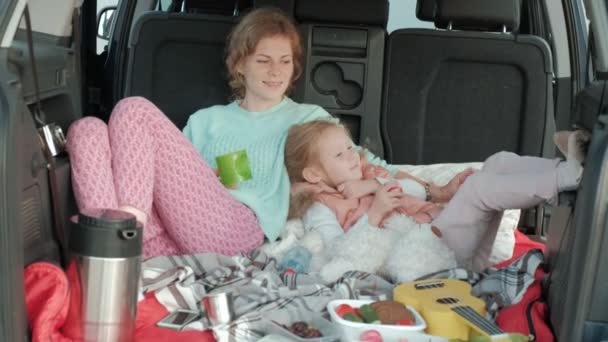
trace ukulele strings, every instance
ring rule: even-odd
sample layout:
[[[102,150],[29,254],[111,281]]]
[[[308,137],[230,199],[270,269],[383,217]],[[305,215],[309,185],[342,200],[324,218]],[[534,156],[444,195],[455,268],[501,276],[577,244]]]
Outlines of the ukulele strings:
[[[470,307],[466,306],[454,306],[450,308],[455,312],[463,317],[490,335],[504,334],[504,332],[494,324],[483,317],[477,312]],[[444,299],[445,302],[449,304],[456,304],[458,301],[452,298]]]

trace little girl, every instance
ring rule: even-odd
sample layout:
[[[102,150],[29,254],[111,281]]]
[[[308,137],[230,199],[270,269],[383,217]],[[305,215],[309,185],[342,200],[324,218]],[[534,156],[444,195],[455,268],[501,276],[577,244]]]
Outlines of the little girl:
[[[304,212],[303,220],[306,229],[319,231],[325,246],[331,246],[361,226],[381,227],[384,221],[396,211],[411,216],[418,223],[429,223],[426,228],[440,239],[453,251],[458,264],[478,272],[489,266],[489,258],[503,210],[528,208],[556,198],[558,192],[577,189],[582,173],[582,144],[589,139],[582,131],[575,131],[568,139],[567,161],[534,157],[524,157],[508,152],[499,152],[488,158],[479,172],[468,170],[458,175],[446,186],[447,192],[439,201],[447,201],[439,206],[428,190],[432,185],[410,175],[400,172],[406,178],[385,182],[390,176],[384,172],[383,177],[375,177],[383,171],[369,165],[357,150],[344,127],[336,122],[325,120],[319,120],[291,127],[289,131],[285,149],[285,161],[293,192],[290,213]]]

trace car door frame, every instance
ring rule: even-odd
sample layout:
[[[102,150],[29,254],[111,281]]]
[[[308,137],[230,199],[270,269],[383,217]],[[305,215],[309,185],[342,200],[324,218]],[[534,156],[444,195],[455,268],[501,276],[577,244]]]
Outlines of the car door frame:
[[[24,114],[25,105],[17,71],[11,67],[11,54],[10,45],[21,16],[25,1],[7,0],[0,10],[0,30],[3,34],[0,47],[0,275],[0,336],[7,341],[27,341],[27,322],[25,310],[25,301],[23,267],[24,259],[23,236],[19,226],[19,194],[18,183],[14,180],[19,177],[17,170],[21,162],[17,144],[18,118]]]

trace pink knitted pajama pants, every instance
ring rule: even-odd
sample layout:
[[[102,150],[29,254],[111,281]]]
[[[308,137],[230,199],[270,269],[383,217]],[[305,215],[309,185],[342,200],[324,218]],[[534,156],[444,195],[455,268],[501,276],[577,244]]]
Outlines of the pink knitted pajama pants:
[[[229,194],[218,180],[213,171],[194,147],[181,132],[155,105],[140,96],[121,100],[114,109],[108,125],[95,117],[87,117],[77,121],[71,126],[68,135],[68,150],[71,158],[73,190],[80,210],[91,208],[117,208],[121,206],[135,207],[149,215],[144,230],[144,256],[214,252],[231,255],[241,252],[247,252],[262,244],[263,234],[252,211]]]

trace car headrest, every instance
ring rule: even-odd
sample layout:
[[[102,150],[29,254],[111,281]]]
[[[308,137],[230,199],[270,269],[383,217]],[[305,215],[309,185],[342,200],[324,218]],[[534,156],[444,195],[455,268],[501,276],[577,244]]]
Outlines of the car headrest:
[[[294,15],[295,7],[295,0],[254,0],[254,7],[258,8],[261,7],[275,7],[280,9],[286,14],[291,17],[295,16]]]
[[[300,22],[323,22],[339,24],[349,24],[378,26],[387,27],[389,4],[388,0],[299,0],[296,2],[295,13],[296,20]]]
[[[451,23],[453,29],[495,31],[502,31],[504,25],[508,31],[517,31],[519,27],[521,7],[521,0],[436,0],[437,4],[435,20],[436,27],[441,28],[446,28]]]
[[[416,16],[419,20],[424,21],[434,22],[436,14],[437,0],[418,0],[416,8]]]
[[[184,5],[184,11],[188,13],[195,13],[219,15],[232,16],[238,15],[242,12],[250,8],[251,4],[249,0],[235,0],[231,1],[225,0],[185,0]]]

